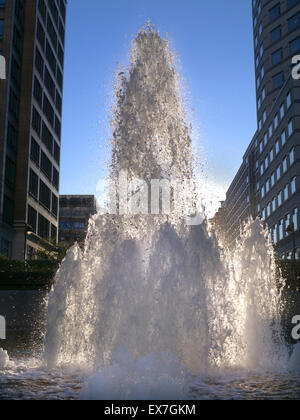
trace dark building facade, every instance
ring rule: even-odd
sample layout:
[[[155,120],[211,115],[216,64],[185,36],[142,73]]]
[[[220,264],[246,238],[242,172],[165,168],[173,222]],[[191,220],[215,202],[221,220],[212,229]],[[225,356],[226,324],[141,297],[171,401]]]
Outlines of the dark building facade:
[[[60,195],[59,242],[67,246],[71,246],[76,242],[83,246],[86,235],[90,217],[97,212],[95,196],[91,195]]]
[[[10,258],[23,259],[32,254],[50,240],[57,241],[58,235],[59,185],[62,110],[65,29],[67,0],[0,0],[0,51],[6,62],[6,79],[0,81],[0,253]]]
[[[300,258],[300,250],[299,212],[300,206],[300,82],[292,78],[292,58],[300,53],[300,0],[252,0],[256,81],[257,113],[258,128],[243,158],[243,162],[228,191],[225,204],[226,222],[226,235],[229,245],[233,246],[240,233],[241,227],[251,217],[260,217],[268,226],[279,258]]]

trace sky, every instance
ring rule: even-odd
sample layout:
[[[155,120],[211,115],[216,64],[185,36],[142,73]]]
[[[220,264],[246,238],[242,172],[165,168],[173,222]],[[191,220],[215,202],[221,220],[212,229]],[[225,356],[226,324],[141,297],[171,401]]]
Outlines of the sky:
[[[130,48],[130,42],[149,18],[154,26],[163,36],[168,33],[171,48],[179,55],[178,71],[184,82],[189,114],[193,125],[193,140],[200,157],[207,191],[214,191],[214,205],[225,197],[225,193],[241,163],[243,155],[256,129],[255,83],[254,70],[251,1],[247,0],[78,0],[68,0],[66,40],[61,170],[61,194],[97,194],[96,187],[99,180],[107,176],[109,160],[110,110],[113,88],[113,74],[119,63],[126,65]]]

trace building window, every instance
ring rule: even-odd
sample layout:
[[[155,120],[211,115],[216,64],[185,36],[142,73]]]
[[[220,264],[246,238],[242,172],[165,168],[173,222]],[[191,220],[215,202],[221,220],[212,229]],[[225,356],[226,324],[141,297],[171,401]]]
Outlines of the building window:
[[[27,222],[30,227],[32,232],[35,233],[36,233],[37,223],[37,211],[35,210],[30,206],[28,206],[28,213]]]
[[[265,196],[265,189],[264,185],[261,189],[261,198],[263,199]]]
[[[62,113],[62,99],[60,95],[56,89],[56,107],[59,113],[60,116]]]
[[[37,25],[37,38],[39,42],[42,49],[42,51],[44,51],[45,45],[45,32],[41,24],[39,19],[38,18]]]
[[[52,213],[56,218],[58,214],[58,199],[56,195],[52,193],[52,202],[51,209]]]
[[[58,117],[57,116],[56,114],[55,117],[55,132],[58,138],[60,139],[61,135],[61,123]]]
[[[274,149],[271,149],[270,154],[270,163],[273,162],[274,158]]]
[[[2,39],[4,34],[4,20],[2,19],[0,19],[0,39]]]
[[[59,229],[62,230],[71,230],[72,228],[72,223],[67,221],[60,221],[59,225]]]
[[[287,157],[285,157],[283,161],[283,166],[282,164],[283,168],[283,174],[287,172]]]
[[[262,101],[266,100],[265,99],[266,94],[266,90],[267,89],[263,88],[262,93]]]
[[[64,26],[60,18],[59,21],[59,35],[63,45],[64,45],[65,39],[65,31]]]
[[[62,73],[58,67],[57,69],[57,74],[56,76],[57,82],[62,92],[63,84],[63,77]]]
[[[53,46],[55,51],[56,51],[57,47],[57,36],[55,28],[53,23],[51,19],[49,14],[48,13],[47,20],[47,31],[51,40]]]
[[[289,31],[291,31],[299,27],[300,25],[300,12],[288,20],[288,25]]]
[[[55,169],[57,168],[53,167],[53,174],[52,183],[57,190],[58,190],[59,186],[59,172]]]
[[[262,128],[262,120],[260,119],[258,123],[258,130],[260,131]]]
[[[74,222],[73,227],[75,228],[73,229],[79,230],[83,230],[87,227],[86,226],[84,222]]]
[[[283,218],[280,222],[279,229],[279,240],[281,241],[284,237],[284,221]]]
[[[287,201],[289,197],[289,185],[287,184],[284,189],[284,201]]]
[[[261,44],[259,53],[260,55],[261,58],[263,56],[264,48],[263,44]]]
[[[277,197],[278,208],[279,207],[282,205],[283,201],[283,195],[282,191],[280,191]]]
[[[29,192],[33,197],[37,199],[38,197],[38,177],[32,169],[30,170],[29,183]]]
[[[48,70],[46,65],[45,68],[45,75],[44,79],[45,85],[49,93],[53,100],[54,102],[55,98],[55,84],[51,76],[49,71]]]
[[[274,20],[280,16],[280,3],[279,3],[271,9],[269,11],[269,17],[272,22]]]
[[[296,192],[296,177],[294,177],[291,182],[291,194],[295,194]]]
[[[46,43],[46,56],[51,69],[54,75],[56,74],[56,61],[55,56],[50,45],[48,41]]]
[[[283,119],[284,117],[285,112],[284,105],[285,104],[282,104],[280,108],[280,119]]]
[[[42,150],[41,155],[41,169],[48,179],[50,182],[52,179],[52,166],[51,162],[44,152]]]
[[[13,57],[12,56],[11,73],[12,78],[20,90],[21,78],[21,68],[17,60]]]
[[[278,152],[279,154],[280,148],[279,140],[277,140],[275,144],[275,150],[277,156]]]
[[[280,164],[277,168],[276,172],[277,176],[277,182],[281,177],[281,166]]]
[[[278,41],[281,37],[281,28],[280,26],[271,31],[271,42],[274,43]]]
[[[278,126],[279,121],[278,118],[278,114],[276,114],[274,120],[274,130],[276,130]]]
[[[270,182],[269,178],[266,182],[266,194],[269,193],[270,189]]]
[[[281,135],[281,142],[282,146],[284,146],[286,142],[286,134],[285,130],[284,130]]]
[[[265,168],[267,171],[269,164],[269,159],[268,155],[265,159]]]
[[[18,133],[14,126],[8,122],[7,135],[7,145],[15,152],[17,152],[18,138]]]
[[[293,131],[293,122],[291,119],[288,125],[288,136],[290,137],[292,135]]]
[[[40,187],[39,200],[40,202],[46,209],[50,211],[51,209],[51,192],[50,190],[42,180],[40,180]]]
[[[263,123],[265,123],[267,118],[267,115],[265,110],[263,113]]]
[[[289,236],[290,232],[289,234],[288,228],[290,227],[291,223],[291,215],[289,214],[286,216],[285,227],[286,236]]]
[[[264,164],[261,164],[260,169],[260,175],[262,176],[264,172]]]
[[[287,109],[289,109],[292,103],[291,97],[291,93],[289,92],[287,96],[287,100],[286,98],[287,104]]]
[[[289,158],[290,160],[290,165],[293,165],[295,161],[295,149],[293,148],[290,152]]]
[[[17,96],[13,90],[11,88],[10,90],[9,105],[9,109],[12,114],[13,114],[16,119],[18,119],[19,115],[19,100]]]
[[[278,242],[278,226],[277,223],[274,227],[273,232],[273,239],[275,246]]]
[[[6,159],[5,168],[5,183],[11,190],[15,190],[16,182],[16,165],[7,155]]]
[[[9,225],[13,225],[14,217],[14,201],[9,198],[6,196],[4,196],[3,205],[3,222]]]
[[[16,28],[18,27],[14,26],[13,40],[13,44],[20,58],[22,56],[23,46],[23,42],[22,37],[20,31]]]
[[[299,225],[298,222],[298,209],[295,209],[293,213],[293,219],[294,229],[295,231],[298,230]]]
[[[38,232],[39,236],[43,238],[48,240],[49,239],[50,229],[50,222],[40,214],[39,215]]]
[[[35,130],[38,135],[39,136],[40,136],[41,126],[41,117],[40,115],[34,106],[33,105],[32,116],[32,128]]]
[[[276,210],[276,197],[274,197],[272,201],[272,212],[274,213]]]
[[[284,82],[284,74],[285,73],[281,72],[280,73],[274,76],[273,79],[273,85],[274,89],[278,88],[282,86]]]
[[[45,123],[43,121],[42,132],[42,138],[41,136],[42,141],[45,145],[48,150],[52,155],[53,152],[53,141],[54,143],[53,137],[50,131]]]
[[[40,106],[41,108],[42,106],[43,90],[41,85],[36,77],[34,79],[34,97]]]
[[[297,38],[290,42],[289,47],[290,51],[290,55],[293,55],[300,51],[300,37],[297,37]]]
[[[58,144],[57,145],[56,141],[54,141],[54,151],[53,156],[55,160],[59,165],[60,162],[60,148]]]
[[[36,68],[38,71],[42,79],[43,79],[44,71],[44,61],[41,54],[38,49],[39,48],[36,48],[35,63]]]
[[[272,188],[275,184],[275,173],[273,172],[271,176],[271,186]]]
[[[273,127],[271,124],[269,127],[268,133],[269,131],[269,138],[271,138],[273,133]]]
[[[282,61],[282,49],[279,50],[273,53],[271,57],[272,59],[272,65],[274,66],[278,64]]]
[[[54,110],[50,102],[45,94],[44,95],[44,99],[43,110],[48,120],[52,127],[54,126]]]
[[[299,2],[299,0],[287,0],[287,8],[290,8]]]
[[[44,22],[46,22],[47,8],[46,10],[45,0],[39,0],[38,7],[40,13],[42,17]]]

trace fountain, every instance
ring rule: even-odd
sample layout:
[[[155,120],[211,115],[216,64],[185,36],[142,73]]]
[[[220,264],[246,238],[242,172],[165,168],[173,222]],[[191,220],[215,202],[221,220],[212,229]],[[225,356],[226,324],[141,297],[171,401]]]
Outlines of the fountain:
[[[117,75],[113,111],[112,161],[110,169],[110,187],[107,208],[91,218],[84,249],[76,245],[69,250],[56,276],[56,284],[49,296],[44,356],[39,369],[57,375],[60,384],[62,372],[68,372],[66,378],[77,376],[75,388],[82,390],[81,398],[118,399],[247,397],[247,381],[253,385],[258,398],[262,386],[269,397],[278,391],[278,383],[288,383],[294,396],[299,392],[299,381],[291,382],[288,375],[289,353],[281,329],[281,296],[275,280],[274,252],[268,233],[259,220],[250,221],[245,227],[241,240],[233,256],[223,248],[205,218],[196,217],[197,205],[191,132],[181,97],[179,79],[168,43],[149,24],[140,31],[132,45],[129,70],[120,69]],[[162,181],[157,190],[148,188]],[[154,196],[160,198],[154,206]],[[4,363],[8,362],[6,356],[2,354]],[[162,202],[167,197],[169,206]],[[172,186],[166,194],[166,185]]]

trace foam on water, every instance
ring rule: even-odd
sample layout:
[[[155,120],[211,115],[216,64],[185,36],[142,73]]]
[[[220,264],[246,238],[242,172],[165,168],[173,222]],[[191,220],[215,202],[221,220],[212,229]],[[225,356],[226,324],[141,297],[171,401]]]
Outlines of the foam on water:
[[[186,370],[175,357],[169,354],[150,354],[137,360],[125,349],[120,348],[114,356],[113,363],[109,366],[105,367],[86,381],[81,394],[81,399],[98,400],[98,399],[107,400],[167,400],[174,399],[179,400],[184,399],[189,394],[186,385],[186,379],[188,375]]]
[[[99,213],[91,219],[84,250],[75,245],[68,253],[56,276],[56,285],[49,298],[45,356],[48,366],[87,366],[98,372],[86,383],[82,398],[153,398],[164,389],[164,396],[172,395],[179,398],[186,383],[185,371],[204,374],[212,371],[238,368],[279,371],[287,367],[288,355],[280,324],[280,293],[276,285],[273,249],[266,231],[259,220],[249,222],[234,256],[224,251],[205,220],[200,226],[187,226],[184,216],[195,209],[195,196],[193,186],[188,195],[189,200],[181,199],[172,215],[104,215]],[[141,31],[133,43],[130,68],[120,72],[117,79],[113,123],[111,182],[117,184],[121,171],[126,171],[130,179],[137,177],[148,182],[153,179],[193,180],[193,158],[190,134],[180,94],[178,78],[167,40],[163,40],[150,26]]]

